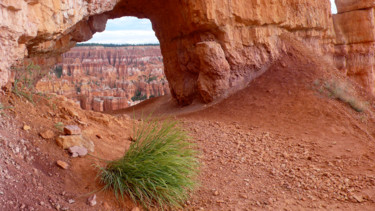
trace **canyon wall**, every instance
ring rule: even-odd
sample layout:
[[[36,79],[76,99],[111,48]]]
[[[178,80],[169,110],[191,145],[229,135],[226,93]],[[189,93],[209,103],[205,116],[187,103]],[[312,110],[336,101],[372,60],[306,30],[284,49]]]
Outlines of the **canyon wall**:
[[[105,1],[101,0],[0,0],[0,58],[0,86],[3,86],[11,77],[10,67],[16,64],[25,57],[32,58],[38,64],[46,69],[51,66],[60,61],[60,55],[68,50],[75,45],[76,41],[81,41],[90,39],[93,33],[105,30],[106,19],[98,20],[94,22],[90,16],[112,10],[118,0]]]
[[[355,0],[336,0],[338,10],[338,14],[333,16],[336,35],[335,56],[336,67],[355,80],[364,87],[368,89],[374,96],[375,94],[375,26],[375,0],[363,0],[359,1]]]
[[[98,46],[94,47],[75,47],[68,52],[63,54],[62,63],[57,65],[52,72],[37,83],[37,90],[44,93],[56,93],[65,96],[78,102],[83,109],[98,111],[112,111],[122,109],[146,99],[163,95],[169,93],[169,88],[163,70],[163,65],[162,58],[159,46],[139,46],[117,47],[109,47]]]
[[[2,84],[7,80],[10,65],[18,58],[27,56],[43,66],[48,66],[60,60],[57,56],[71,48],[76,42],[90,39],[93,33],[103,30],[107,20],[124,16],[133,16],[150,19],[161,45],[161,50],[164,58],[165,72],[173,96],[182,105],[188,104],[197,98],[207,102],[213,101],[247,85],[252,79],[263,73],[272,62],[278,59],[283,50],[283,42],[279,35],[287,33],[301,40],[306,41],[307,45],[317,48],[317,52],[329,51],[328,43],[332,43],[333,33],[329,0],[234,0],[230,1],[218,0],[192,0],[188,1],[164,0],[26,0],[18,1],[2,0],[0,6],[1,27],[3,32],[0,36],[1,52],[5,59],[0,61]]]
[[[313,48],[317,54],[331,54],[335,50],[343,57],[336,57],[336,61],[347,71],[358,71],[348,67],[349,62],[356,65],[356,61],[365,61],[371,57],[363,54],[363,49],[371,46],[351,45],[359,42],[349,27],[345,28],[346,21],[338,16],[351,12],[364,13],[364,7],[371,14],[373,1],[337,0],[340,14],[335,18],[336,32],[341,32],[345,42],[336,42],[345,50],[341,50],[339,45],[334,48],[335,32],[333,26],[329,0],[180,0],[47,0],[23,0],[17,1],[1,0],[0,6],[1,30],[5,33],[0,33],[0,53],[6,59],[0,60],[1,84],[8,80],[9,67],[18,58],[28,57],[45,67],[59,61],[59,55],[73,46],[75,42],[89,40],[94,32],[103,31],[107,20],[124,16],[133,16],[150,19],[161,45],[166,74],[172,96],[183,106],[197,99],[207,102],[223,97],[245,86],[256,77],[266,71],[269,66],[287,51],[282,37],[291,37],[305,43],[307,48]],[[371,25],[364,23],[353,27],[368,27],[363,30],[371,31]]]

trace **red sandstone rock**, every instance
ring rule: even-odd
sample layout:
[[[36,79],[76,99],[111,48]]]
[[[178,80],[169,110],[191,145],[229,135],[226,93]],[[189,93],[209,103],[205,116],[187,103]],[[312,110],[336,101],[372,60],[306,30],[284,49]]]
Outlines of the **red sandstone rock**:
[[[374,4],[374,1],[362,1],[340,0],[342,1],[337,1],[340,8],[339,12],[344,12],[333,16],[336,35],[335,60],[337,68],[356,81],[361,85],[369,90],[369,92],[375,95],[375,73],[374,69],[375,65],[375,60],[374,56],[375,52],[375,27],[374,8],[366,8]]]
[[[64,131],[65,135],[80,135],[81,133],[81,129],[76,125],[68,125],[64,127]]]
[[[88,151],[85,147],[78,146],[75,146],[71,147],[68,149],[72,156],[73,157],[83,157],[87,155]]]
[[[196,49],[196,53],[200,59],[200,69],[203,70],[199,73],[198,82],[198,88],[204,101],[207,102],[211,102],[217,97],[224,93],[229,87],[230,67],[225,57],[224,51],[218,43],[210,41],[211,42],[202,42],[197,44]]]
[[[56,139],[56,143],[61,147],[64,149],[67,149],[74,146],[80,146],[84,147],[89,150],[89,151],[94,152],[95,145],[94,144],[91,140],[88,140],[82,137],[82,135],[70,135],[68,136],[60,136]]]
[[[40,133],[40,136],[45,139],[52,139],[54,136],[55,135],[53,131],[49,130],[47,130],[45,131]]]
[[[200,98],[207,102],[228,94],[247,85],[252,80],[266,71],[267,67],[279,58],[284,49],[282,34],[304,41],[308,47],[314,48],[317,53],[333,53],[334,33],[330,9],[330,2],[326,0],[291,0],[285,1],[263,0],[235,0],[231,1],[217,0],[171,1],[124,0],[92,1],[84,4],[82,0],[51,1],[40,3],[36,0],[24,1],[3,0],[0,4],[1,13],[0,54],[0,85],[4,85],[9,79],[9,68],[17,59],[21,59],[26,55],[43,67],[48,67],[59,61],[59,55],[67,51],[78,41],[84,41],[90,38],[94,32],[103,30],[107,18],[115,18],[125,16],[147,17],[152,21],[156,34],[159,39],[165,65],[165,72],[172,95],[181,104],[189,104],[196,98]],[[351,45],[352,50],[342,51],[343,47],[337,46],[337,61],[348,60],[344,71],[357,72],[362,67],[354,65],[369,61],[371,65],[372,45],[364,45],[365,42],[373,42],[374,34],[373,12],[375,4],[373,0],[336,0],[339,13],[335,18],[335,29],[337,36],[337,44]],[[93,73],[96,65],[103,66],[102,73],[108,84],[119,83],[113,79],[117,74],[137,75],[140,70],[134,67],[128,69],[116,56],[93,65],[92,59],[79,61],[79,57],[74,57],[70,66],[64,66],[64,71],[73,78],[81,77],[84,72],[80,71],[79,63],[86,67],[86,72]],[[362,84],[372,89],[374,82],[371,76],[375,74],[368,68],[359,73],[369,84]],[[206,62],[208,53],[214,58],[219,58],[219,64]],[[212,74],[220,65],[224,65],[224,73]],[[209,47],[205,51],[199,43],[208,43],[218,47]],[[70,86],[66,86],[63,94],[75,94]],[[81,87],[83,93],[90,92],[90,86],[86,84]],[[359,48],[363,48],[364,56],[357,53]],[[92,101],[86,100],[87,107],[92,107]],[[141,90],[145,94],[152,94],[145,90]]]
[[[55,163],[61,168],[64,169],[68,169],[69,168],[69,164],[63,161],[59,160]]]
[[[375,7],[375,1],[373,0],[335,0],[336,5],[337,7],[338,13],[343,13],[345,12],[357,10],[370,8]]]
[[[316,48],[316,52],[329,52],[333,49],[327,45],[333,37],[332,22],[330,11],[330,4],[328,0],[294,0],[282,1],[266,0],[262,1],[254,0],[236,0],[232,1],[216,0],[172,1],[124,0],[92,1],[88,3],[78,0],[70,0],[62,1],[52,0],[48,3],[40,3],[28,4],[24,1],[13,2],[8,0],[3,6],[1,26],[2,30],[0,37],[0,70],[4,72],[0,84],[4,84],[9,74],[9,66],[17,59],[27,55],[45,67],[58,61],[58,55],[66,51],[73,46],[76,41],[84,41],[90,38],[94,32],[102,30],[107,17],[114,18],[125,16],[147,17],[151,20],[157,36],[160,42],[165,64],[165,72],[172,94],[180,104],[189,104],[197,97],[209,101],[243,87],[266,70],[267,66],[278,59],[283,50],[281,35],[286,33],[306,41],[309,46]],[[213,51],[215,58],[226,58],[219,62],[226,63],[230,66],[226,76],[211,78],[206,74],[214,64],[201,64],[205,59],[198,44],[202,42],[215,42],[223,51]],[[113,68],[104,68],[103,73],[106,77],[110,78],[116,75]],[[121,75],[126,70],[120,62],[114,66]],[[74,72],[71,77],[80,76],[73,65],[70,70]],[[128,70],[129,74],[136,74],[138,70]],[[88,72],[92,71],[88,63]],[[12,20],[17,20],[16,25]]]

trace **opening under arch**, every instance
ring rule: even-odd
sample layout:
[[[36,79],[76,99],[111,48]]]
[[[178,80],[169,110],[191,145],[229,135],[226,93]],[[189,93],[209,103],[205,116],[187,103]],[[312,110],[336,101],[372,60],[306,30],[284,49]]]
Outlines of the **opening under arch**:
[[[105,31],[94,34],[93,38],[85,42],[79,43],[69,51],[63,54],[63,58],[61,63],[57,64],[53,71],[46,77],[41,80],[37,85],[37,90],[47,93],[56,93],[67,97],[77,102],[84,109],[102,112],[109,112],[126,108],[147,99],[163,95],[169,93],[169,86],[164,73],[164,67],[159,42],[153,30],[149,19],[139,19],[135,17],[123,17],[121,18],[108,20]]]

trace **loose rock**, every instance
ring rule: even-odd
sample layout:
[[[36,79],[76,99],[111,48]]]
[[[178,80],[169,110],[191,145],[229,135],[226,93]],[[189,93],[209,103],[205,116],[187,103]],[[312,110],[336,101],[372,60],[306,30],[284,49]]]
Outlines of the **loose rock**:
[[[69,168],[69,164],[63,161],[59,160],[56,162],[57,165],[63,169],[68,169]]]
[[[95,146],[93,142],[89,140],[84,139],[82,136],[83,135],[72,135],[68,136],[59,136],[56,140],[57,144],[64,149],[67,149],[74,146],[80,146],[84,147],[90,151],[91,152],[93,152]]]
[[[80,135],[81,133],[81,129],[76,125],[68,125],[64,127],[64,133],[67,135]]]
[[[52,139],[54,136],[55,135],[53,131],[49,130],[46,130],[46,131],[39,133],[40,136],[45,139]]]
[[[359,203],[360,203],[364,202],[364,198],[361,196],[357,195],[353,195],[353,198]]]
[[[96,199],[96,194],[94,194],[94,195],[88,198],[88,205],[92,206],[92,207],[96,205],[97,204]]]
[[[31,129],[31,127],[25,124],[23,127],[23,130],[27,131]]]
[[[68,149],[72,156],[73,157],[85,157],[83,156],[87,155],[88,151],[85,147],[78,146],[74,146],[72,147],[71,147]]]

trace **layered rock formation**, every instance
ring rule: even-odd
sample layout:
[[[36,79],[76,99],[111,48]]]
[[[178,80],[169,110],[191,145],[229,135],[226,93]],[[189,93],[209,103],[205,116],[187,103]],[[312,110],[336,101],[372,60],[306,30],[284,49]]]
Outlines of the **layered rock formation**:
[[[63,55],[63,62],[55,67],[54,71],[37,83],[37,89],[42,92],[49,93],[55,93],[64,95],[79,102],[83,109],[99,111],[111,111],[125,108],[142,100],[163,95],[169,92],[169,88],[163,72],[163,67],[162,58],[159,46],[132,46],[128,47],[76,47]]]
[[[329,0],[284,0],[280,1],[268,0],[236,0],[232,1],[212,0],[179,1],[171,0],[154,1],[144,0],[97,0],[93,1],[77,0],[67,0],[63,1],[51,0],[19,1],[13,6],[12,0],[2,4],[2,26],[12,36],[3,47],[2,52],[6,49],[12,51],[2,63],[1,69],[3,73],[16,57],[22,57],[16,49],[24,50],[29,57],[39,57],[39,63],[49,65],[49,59],[41,59],[57,55],[71,47],[77,41],[89,40],[94,32],[103,30],[107,19],[125,16],[134,16],[142,18],[148,18],[152,21],[155,32],[160,41],[165,67],[165,72],[170,85],[171,92],[180,104],[188,104],[198,97],[207,103],[244,86],[254,78],[263,73],[272,62],[278,59],[280,54],[283,50],[283,45],[279,35],[283,33],[289,33],[306,41],[311,45],[317,46],[317,51],[322,51],[321,44],[330,43],[333,36]],[[6,43],[6,38],[3,34],[1,44]],[[21,27],[33,25],[26,29]],[[13,26],[17,31],[11,30]]]
[[[307,47],[314,48],[317,53],[333,53],[335,38],[329,0],[234,0],[230,1],[218,0],[195,0],[187,1],[165,0],[154,1],[146,0],[26,0],[18,1],[4,0],[0,3],[1,17],[0,53],[6,59],[0,60],[1,78],[0,84],[4,84],[10,65],[17,59],[26,55],[41,64],[47,66],[58,60],[56,56],[67,50],[78,41],[88,40],[95,32],[104,30],[106,20],[126,16],[133,16],[150,19],[160,43],[165,65],[165,72],[172,94],[180,104],[188,104],[197,98],[207,102],[220,98],[243,87],[266,70],[268,66],[278,59],[280,54],[286,51],[282,37],[288,36],[306,43]],[[366,62],[371,56],[371,45],[356,45],[361,42],[374,41],[366,39],[367,35],[357,37],[357,33],[351,33],[360,29],[368,32],[373,31],[371,11],[375,1],[336,0],[340,14],[334,17],[339,38],[337,44],[346,46],[337,46],[336,50],[341,57],[337,59],[341,69],[347,69],[348,75],[357,75],[349,73],[355,69],[362,69],[360,61]],[[364,16],[368,16],[369,24],[362,22],[351,29],[348,22],[356,23]],[[352,64],[357,67],[349,68],[347,64]]]
[[[90,16],[112,10],[118,0],[105,1],[99,0],[18,0],[0,0],[0,27],[1,31],[0,36],[0,86],[4,85],[8,80],[10,75],[10,66],[15,64],[17,60],[23,59],[25,57],[32,57],[39,65],[48,67],[53,65],[59,61],[60,54],[68,50],[75,45],[76,41],[86,40],[91,38],[93,32],[103,31],[105,29],[106,19],[95,18],[95,22]]]
[[[375,94],[375,27],[375,0],[365,0],[361,1],[353,0],[336,0],[338,10],[338,14],[333,16],[336,35],[335,60],[338,68],[354,79],[360,84],[368,89],[373,94]]]

